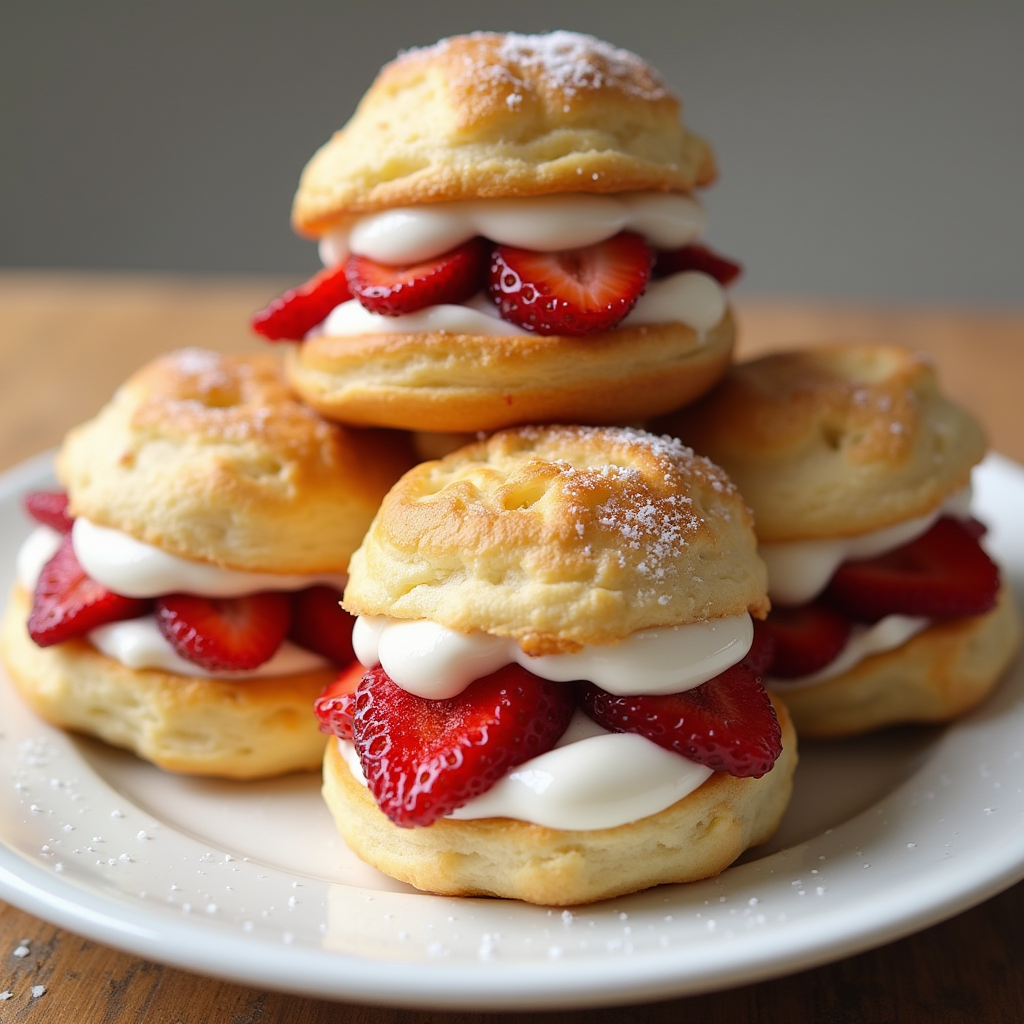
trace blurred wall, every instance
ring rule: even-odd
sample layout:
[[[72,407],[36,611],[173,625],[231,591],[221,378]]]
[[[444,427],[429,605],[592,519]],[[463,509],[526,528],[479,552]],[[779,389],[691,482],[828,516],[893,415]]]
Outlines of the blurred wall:
[[[173,4],[121,0],[5,0],[0,6],[0,265],[305,274],[317,266],[313,246],[290,235],[289,202],[304,161],[349,115],[379,66],[403,48],[477,28],[531,31],[570,27],[606,38],[650,59],[684,100],[687,122],[714,142],[723,174],[708,195],[711,244],[747,264],[744,290],[759,294],[1016,306],[1024,303],[1024,2],[918,0],[781,3],[752,0],[631,0],[613,5],[584,0],[523,0],[499,5],[481,0],[327,2],[323,0],[179,0]]]

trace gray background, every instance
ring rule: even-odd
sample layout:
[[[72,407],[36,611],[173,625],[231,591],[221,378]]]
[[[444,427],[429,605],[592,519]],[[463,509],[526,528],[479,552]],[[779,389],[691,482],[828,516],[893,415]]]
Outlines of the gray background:
[[[759,2],[755,0],[618,0],[517,0],[500,4],[476,0],[327,2],[323,0],[187,0],[161,4],[135,0],[0,0],[0,263],[8,266],[117,268],[207,272],[280,272],[300,278],[317,267],[314,246],[292,236],[287,222],[291,195],[305,160],[347,118],[378,68],[400,49],[475,28],[529,31],[572,27],[607,39],[649,58],[684,100],[687,123],[713,141],[722,168],[721,181],[705,196],[710,212],[709,243],[746,264],[743,291],[764,295],[1020,307],[1024,302],[1024,2]]]

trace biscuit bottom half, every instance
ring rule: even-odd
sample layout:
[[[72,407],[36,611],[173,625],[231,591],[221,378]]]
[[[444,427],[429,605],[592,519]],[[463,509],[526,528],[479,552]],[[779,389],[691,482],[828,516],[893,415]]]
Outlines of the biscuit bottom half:
[[[551,422],[618,424],[640,421],[681,407],[708,391],[729,368],[735,333],[733,317],[729,313],[703,337],[681,322],[618,329],[587,336],[475,336],[440,332],[310,338],[288,353],[287,373],[292,386],[307,403],[328,419],[359,425],[433,431],[489,431],[526,423]]]
[[[0,628],[0,654],[17,689],[37,714],[54,725],[97,737],[172,772],[241,779],[270,777],[298,770],[314,770],[322,759],[325,740],[312,711],[313,702],[336,673],[330,668],[295,675],[247,680],[231,680],[181,676],[162,671],[131,669],[100,653],[84,640],[72,640],[46,648],[37,647],[25,629],[32,599],[16,585]]]
[[[760,779],[738,778],[719,771],[692,793],[659,813],[617,827],[588,831],[559,830],[507,818],[468,820],[442,819],[425,828],[398,828],[380,810],[368,789],[352,776],[335,741],[328,743],[324,761],[324,797],[347,844],[364,862],[419,889],[444,895],[508,897],[548,906],[574,905],[632,893],[663,883],[695,881],[720,873],[748,848],[765,842],[775,831],[789,802],[797,757],[795,732],[785,708],[776,698],[775,707],[782,728],[783,752],[771,771]]]
[[[964,618],[934,625],[896,649],[869,656],[845,673],[811,686],[780,690],[801,736],[836,739],[902,723],[938,723],[952,720],[980,703],[993,689],[1011,663],[1022,638],[1021,616],[1010,587],[1004,582],[995,608],[983,615]]]

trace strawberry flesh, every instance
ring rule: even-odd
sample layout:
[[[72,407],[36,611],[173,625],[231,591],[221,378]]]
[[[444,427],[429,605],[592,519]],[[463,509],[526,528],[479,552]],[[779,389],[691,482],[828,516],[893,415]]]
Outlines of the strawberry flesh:
[[[962,617],[983,614],[995,606],[1000,584],[999,569],[980,546],[974,534],[977,530],[949,517],[942,517],[924,534],[904,546],[874,558],[843,563],[835,573],[825,593],[826,599],[835,607],[857,621],[874,622],[890,614],[939,618]]]
[[[70,535],[66,535],[57,551],[42,569],[35,589],[32,607],[28,622],[28,632],[33,641],[42,648],[82,636],[94,628],[111,622],[138,617],[148,611],[149,601],[125,597],[113,593],[89,577],[78,562]]]
[[[714,278],[723,286],[727,286],[734,282],[742,273],[742,265],[728,259],[702,245],[692,244],[674,250],[658,251],[653,275],[660,278],[684,271],[700,271]]]
[[[754,673],[738,663],[702,685],[676,694],[619,696],[610,694],[590,683],[578,683],[581,706],[592,719],[611,732],[637,733],[657,744],[716,771],[724,771],[734,776],[758,778],[770,771],[781,752],[781,729],[767,693]]]
[[[62,491],[38,491],[24,495],[24,506],[29,515],[37,522],[64,534],[69,533],[73,525],[73,518],[68,515],[68,495]]]
[[[350,740],[353,738],[353,714],[355,702],[355,691],[367,672],[366,668],[356,661],[342,671],[333,682],[328,685],[314,703],[314,712],[318,718],[320,731],[327,734]]]
[[[543,335],[582,335],[612,329],[626,316],[646,289],[653,260],[652,251],[640,234],[621,232],[616,236],[591,246],[553,252],[540,252],[508,246],[496,246],[492,254],[489,282],[489,290],[503,318],[527,330]]]
[[[252,317],[250,324],[255,332],[272,341],[301,341],[310,330],[320,324],[335,307],[352,298],[345,274],[345,264],[325,269],[304,284],[287,292]]]
[[[798,678],[818,671],[833,661],[846,646],[851,630],[851,622],[845,615],[823,604],[813,603],[791,607],[774,606],[763,626],[774,640],[775,653],[768,670],[772,676],[780,678]]]
[[[374,313],[387,316],[397,316],[413,313],[430,306],[462,303],[481,290],[485,281],[489,253],[488,244],[483,238],[477,237],[441,255],[412,265],[389,266],[359,255],[350,256],[346,265],[347,281],[352,294],[367,309]]]
[[[294,593],[291,598],[292,608],[289,637],[297,644],[323,656],[338,665],[348,665],[354,658],[352,639],[353,617],[340,606],[342,594],[334,588],[326,585],[319,585]]]
[[[288,594],[269,591],[235,598],[211,598],[188,594],[175,594],[160,598],[156,601],[156,619],[161,632],[180,656],[208,671],[243,671],[255,669],[273,656],[286,636],[290,623],[290,603]]]
[[[575,705],[574,689],[570,685],[540,679],[517,665],[510,665],[474,682],[455,698],[427,700],[401,690],[380,666],[368,670],[357,690],[353,718],[354,742],[370,789],[382,811],[399,827],[428,826],[492,787],[512,767],[551,749],[567,728]]]
[[[764,621],[754,619],[753,623],[754,629],[752,645],[740,663],[746,669],[760,679],[766,675],[771,665],[775,655],[776,642],[773,634]]]

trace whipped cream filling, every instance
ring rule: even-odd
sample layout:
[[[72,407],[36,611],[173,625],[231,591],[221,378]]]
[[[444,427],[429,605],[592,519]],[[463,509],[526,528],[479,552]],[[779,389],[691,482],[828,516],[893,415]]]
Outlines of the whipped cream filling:
[[[490,789],[453,812],[449,818],[464,820],[502,817],[530,822],[544,827],[573,830],[591,830],[616,827],[662,811],[695,790],[713,774],[711,770],[635,734],[607,732],[578,708],[567,730],[553,749],[514,767]],[[361,784],[367,784],[353,743],[338,739],[339,747],[350,771]]]
[[[855,624],[845,647],[833,661],[816,672],[801,677],[787,678],[768,677],[764,681],[766,687],[778,692],[806,688],[843,674],[871,655],[896,649],[929,627],[932,620],[925,617],[914,617],[894,614],[885,617],[871,625]]]
[[[626,230],[637,231],[655,248],[674,249],[695,242],[706,228],[706,213],[693,196],[654,192],[636,192],[610,195],[569,194],[509,199],[486,199],[399,208],[367,215],[321,239],[320,254],[325,267],[337,266],[352,252],[389,265],[404,265],[437,256],[481,234],[495,243],[549,252],[595,244]],[[531,333],[502,319],[490,297],[482,293],[463,304],[442,304],[398,317],[383,316],[368,311],[355,299],[337,306],[310,336],[343,337],[378,334],[441,332],[489,336],[523,336]],[[683,323],[702,335],[721,321],[727,307],[724,289],[713,277],[696,271],[686,271],[649,283],[646,291],[620,326],[631,327],[670,322]]]
[[[593,245],[627,229],[642,234],[655,248],[674,249],[694,242],[705,230],[707,217],[703,206],[693,196],[658,192],[635,192],[606,195],[574,193],[533,197],[481,199],[391,209],[359,217],[350,225],[326,235],[320,242],[320,257],[325,266],[336,266],[352,253],[386,264],[405,265],[438,256],[478,235],[499,244],[546,252]]]
[[[330,664],[324,657],[285,640],[272,657],[255,669],[242,672],[221,672],[207,670],[181,657],[159,630],[153,615],[110,623],[86,633],[86,639],[103,654],[132,669],[156,669],[193,677],[237,679],[268,677],[310,671]],[[141,581],[141,592],[129,593],[98,578],[84,563],[78,545],[81,524],[88,522],[80,518],[75,520],[72,536],[76,555],[88,574],[110,590],[125,596],[149,598],[182,591],[212,597],[239,596],[264,590],[298,590],[317,582],[329,582],[341,590],[345,577],[315,577],[247,574],[175,558],[114,531],[89,524],[85,532],[88,549],[93,531],[117,535],[111,543],[115,551],[140,553],[144,567],[153,552],[160,556],[151,562],[158,579],[163,571],[168,580],[178,582],[186,578],[194,583],[213,579],[213,592],[194,586],[170,586],[161,590],[153,590],[153,581],[136,565],[128,569],[126,578]],[[62,534],[41,524],[33,530],[20,547],[16,561],[17,578],[21,587],[30,593],[34,591],[43,567],[55,554],[62,541]],[[262,585],[249,584],[234,590],[243,582],[234,578],[248,576],[260,580]],[[175,563],[181,563],[187,576],[182,576]],[[282,581],[299,582],[294,586],[283,586]],[[227,575],[227,580],[217,578],[220,573]],[[276,585],[267,585],[266,580],[274,580]]]
[[[851,537],[759,545],[759,552],[768,569],[768,593],[773,602],[784,605],[799,605],[809,602],[821,594],[840,565],[846,561],[872,558],[902,546],[923,535],[943,514],[966,520],[970,515],[971,492],[969,487],[951,496],[929,515],[913,518],[887,528]]]
[[[501,318],[497,307],[488,295],[480,293],[463,304],[443,304],[427,307],[414,313],[397,316],[386,316],[371,312],[355,299],[347,301],[334,308],[324,321],[306,336],[350,337],[364,335],[439,332],[488,336],[532,336],[531,332]],[[727,308],[725,291],[716,279],[700,271],[684,271],[648,283],[647,289],[618,327],[625,328],[673,322],[686,324],[701,336],[720,322]]]
[[[116,530],[100,526],[80,517],[75,520],[72,532],[72,543],[79,562],[88,575],[108,589],[123,596],[138,598],[151,598],[173,593],[188,593],[211,597],[236,597],[268,590],[296,591],[322,582],[342,590],[346,581],[345,575],[336,574],[303,575],[249,572],[229,569],[209,563],[189,560],[165,552]]]
[[[535,657],[526,654],[515,639],[479,632],[459,633],[427,620],[409,620],[359,616],[353,630],[353,645],[358,660],[368,668],[380,664],[396,684],[408,692],[427,699],[447,699],[460,693],[472,682],[515,662],[537,676],[554,681],[589,680],[612,695],[652,695],[677,693],[699,686],[741,660],[750,648],[754,632],[750,616],[746,613],[739,616],[692,624],[641,630],[617,644],[587,645],[579,652]]]
[[[329,664],[322,656],[285,640],[271,658],[254,669],[243,671],[210,671],[178,655],[161,632],[153,615],[147,615],[139,618],[114,622],[95,628],[86,635],[89,642],[103,654],[131,669],[157,669],[183,676],[225,679],[251,679],[294,674],[315,670]]]

